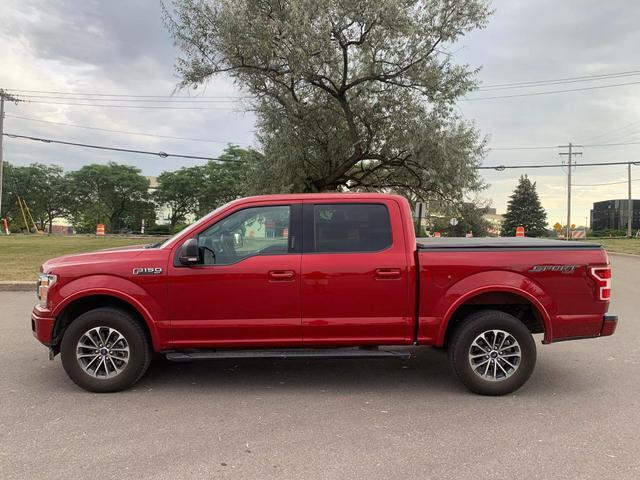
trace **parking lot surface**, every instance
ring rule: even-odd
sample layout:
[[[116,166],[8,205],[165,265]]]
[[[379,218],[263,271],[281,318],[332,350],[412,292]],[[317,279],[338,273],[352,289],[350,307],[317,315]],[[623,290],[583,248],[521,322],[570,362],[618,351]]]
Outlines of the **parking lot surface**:
[[[516,394],[498,398],[480,397],[467,392],[450,372],[444,351],[418,347],[412,360],[238,360],[177,364],[158,358],[134,389],[116,394],[93,394],[80,390],[66,376],[58,359],[49,363],[46,349],[31,336],[29,314],[35,298],[32,293],[0,292],[0,479],[134,478],[139,479],[273,479],[390,479],[394,478],[483,479],[640,479],[640,258],[612,256],[614,275],[612,311],[620,316],[618,331],[613,337],[542,346],[538,341],[538,363],[531,380]]]

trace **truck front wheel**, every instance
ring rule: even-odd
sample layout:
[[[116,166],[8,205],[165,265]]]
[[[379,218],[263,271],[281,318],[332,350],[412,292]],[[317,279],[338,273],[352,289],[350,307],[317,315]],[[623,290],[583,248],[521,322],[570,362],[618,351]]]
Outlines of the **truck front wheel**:
[[[470,315],[456,330],[449,346],[449,359],[453,369],[463,384],[473,392],[484,395],[502,395],[510,393],[518,389],[528,380],[534,369],[536,360],[536,349],[534,340],[527,327],[519,320],[513,316],[501,311],[491,310],[484,310]]]
[[[146,371],[150,362],[152,353],[145,333],[137,321],[126,312],[113,308],[97,308],[81,315],[72,322],[66,330],[61,345],[61,358],[63,367],[70,378],[78,385],[86,390],[94,392],[113,392],[125,389],[134,384]]]

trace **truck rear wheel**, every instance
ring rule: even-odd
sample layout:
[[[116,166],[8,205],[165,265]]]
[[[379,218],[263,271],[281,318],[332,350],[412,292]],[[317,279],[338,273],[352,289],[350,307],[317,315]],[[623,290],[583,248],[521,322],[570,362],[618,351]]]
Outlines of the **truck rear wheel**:
[[[152,352],[144,330],[134,318],[124,311],[113,308],[97,308],[81,315],[72,322],[65,332],[61,345],[61,358],[63,367],[70,378],[78,385],[86,390],[94,392],[114,392],[128,388],[141,378],[148,368],[152,356]]]
[[[456,330],[449,347],[449,361],[457,376],[467,388],[476,393],[484,395],[502,395],[510,393],[518,389],[528,380],[534,369],[536,361],[536,349],[534,340],[527,327],[519,320],[513,316],[501,311],[485,310],[470,315]]]

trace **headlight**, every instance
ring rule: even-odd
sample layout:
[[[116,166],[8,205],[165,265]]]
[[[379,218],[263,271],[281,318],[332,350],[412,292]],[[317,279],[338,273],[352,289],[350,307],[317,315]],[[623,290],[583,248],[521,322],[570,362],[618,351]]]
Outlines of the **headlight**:
[[[55,283],[57,279],[57,276],[52,274],[47,274],[41,273],[38,277],[36,291],[39,302],[39,306],[46,308],[47,306],[48,294],[49,290]]]

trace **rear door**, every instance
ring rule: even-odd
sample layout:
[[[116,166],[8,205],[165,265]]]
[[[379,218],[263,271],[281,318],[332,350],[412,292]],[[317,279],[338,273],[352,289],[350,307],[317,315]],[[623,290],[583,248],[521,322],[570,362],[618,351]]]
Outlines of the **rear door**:
[[[303,211],[303,252],[301,270],[303,345],[332,345],[399,344],[409,342],[411,337],[412,312],[409,303],[409,274],[400,208],[394,200],[377,200],[368,201],[333,201],[329,203],[304,202]]]

